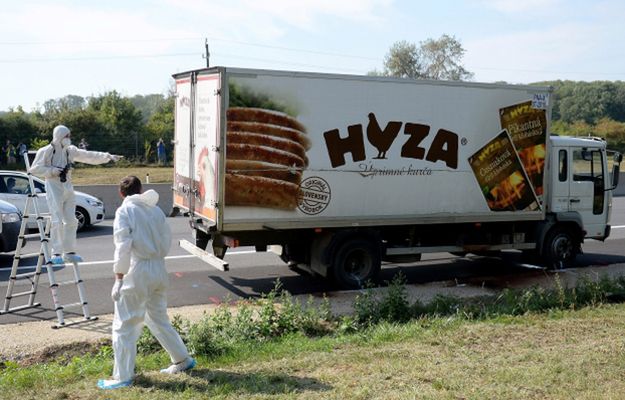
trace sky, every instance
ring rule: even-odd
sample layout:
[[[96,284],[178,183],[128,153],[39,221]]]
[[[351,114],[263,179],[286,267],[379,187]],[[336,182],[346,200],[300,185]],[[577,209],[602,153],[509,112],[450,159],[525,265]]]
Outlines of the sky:
[[[272,69],[361,75],[373,70],[383,71],[383,59],[394,42],[403,40],[417,44],[430,38],[436,39],[445,34],[454,36],[466,50],[463,63],[477,82],[529,83],[547,80],[625,80],[625,26],[622,22],[625,4],[622,0],[450,0],[428,1],[396,0],[187,0],[0,0],[0,111],[20,106],[28,112],[41,107],[45,101],[70,95],[95,96],[114,90],[126,96],[168,93],[174,73],[205,67],[205,39],[209,42],[210,66]]]

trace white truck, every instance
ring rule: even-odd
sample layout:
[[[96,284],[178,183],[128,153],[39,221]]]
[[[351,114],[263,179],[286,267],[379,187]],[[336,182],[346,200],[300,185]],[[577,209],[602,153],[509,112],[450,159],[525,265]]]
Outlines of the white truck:
[[[229,265],[222,260],[228,247],[255,246],[256,250],[279,249],[280,256],[291,268],[335,279],[344,287],[358,287],[378,274],[382,261],[418,261],[424,252],[481,253],[515,249],[530,253],[550,267],[558,268],[572,261],[586,238],[603,240],[609,236],[612,191],[617,183],[621,154],[607,151],[605,141],[595,138],[574,138],[548,135],[553,93],[547,87],[419,80],[215,67],[176,74],[174,205],[189,215],[196,243],[180,242],[183,247],[224,271]],[[213,252],[205,251],[210,241]]]

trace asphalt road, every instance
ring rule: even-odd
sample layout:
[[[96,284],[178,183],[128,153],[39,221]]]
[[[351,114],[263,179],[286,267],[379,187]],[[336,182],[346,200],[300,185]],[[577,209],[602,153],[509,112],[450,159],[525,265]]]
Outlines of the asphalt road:
[[[256,297],[271,290],[277,277],[283,284],[284,288],[295,294],[309,293],[313,295],[331,294],[339,289],[327,281],[299,275],[289,270],[277,256],[271,253],[256,253],[250,248],[232,249],[225,258],[230,262],[230,271],[222,272],[214,269],[182,250],[177,244],[180,239],[192,240],[186,217],[180,217],[168,218],[174,239],[167,261],[170,277],[169,306],[215,303],[242,297]],[[475,257],[459,258],[446,253],[424,255],[422,262],[414,264],[391,264],[383,266],[382,281],[389,281],[398,270],[402,270],[409,283],[424,283],[438,281],[451,281],[457,284],[477,284],[498,287],[506,286],[515,280],[528,278],[544,272],[523,264],[516,253],[507,254],[503,259]],[[80,274],[85,283],[91,315],[107,314],[114,311],[109,292],[113,282],[112,267],[113,246],[112,237],[112,220],[108,220],[78,234],[78,250],[85,260],[81,265]],[[604,266],[622,264],[625,272],[625,196],[614,199],[612,219],[613,231],[607,242],[588,241],[583,245],[584,254],[578,257],[575,267]],[[48,320],[54,322],[56,318],[47,284],[47,276],[42,275],[36,299],[42,305],[38,307],[0,316],[0,324],[40,320]],[[0,254],[0,301],[4,301],[4,297],[13,257],[9,254]],[[62,303],[72,303],[78,300],[77,292],[74,286],[65,286],[58,291]],[[72,271],[70,266],[55,268],[57,281],[72,279]],[[20,260],[19,273],[33,271],[36,258]],[[32,242],[24,248],[25,253],[38,251],[37,243]],[[23,304],[27,298],[12,299],[12,306]],[[66,315],[68,319],[82,314],[67,311]],[[14,292],[28,290],[24,282]]]

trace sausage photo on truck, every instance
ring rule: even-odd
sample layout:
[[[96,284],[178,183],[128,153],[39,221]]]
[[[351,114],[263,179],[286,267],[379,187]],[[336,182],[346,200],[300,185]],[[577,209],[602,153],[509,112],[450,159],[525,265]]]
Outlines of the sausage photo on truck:
[[[297,207],[299,197],[299,186],[301,182],[302,172],[308,165],[307,151],[310,147],[310,143],[306,136],[306,128],[294,118],[282,112],[252,107],[230,107],[227,112],[226,181],[225,204],[229,206],[247,206],[266,207],[293,210]]]

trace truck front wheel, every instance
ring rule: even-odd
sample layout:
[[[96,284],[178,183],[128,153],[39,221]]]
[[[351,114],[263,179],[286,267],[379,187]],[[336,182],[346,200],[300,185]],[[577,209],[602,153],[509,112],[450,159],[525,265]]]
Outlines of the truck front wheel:
[[[380,271],[381,261],[380,247],[371,241],[364,239],[357,238],[346,240],[338,249],[335,255],[332,265],[333,275],[336,281],[343,287],[354,289],[363,287],[367,281],[375,279]]]
[[[556,227],[548,234],[545,241],[543,254],[545,258],[546,266],[550,269],[561,269],[571,265],[578,252],[580,244],[576,236],[571,232],[561,227]]]

